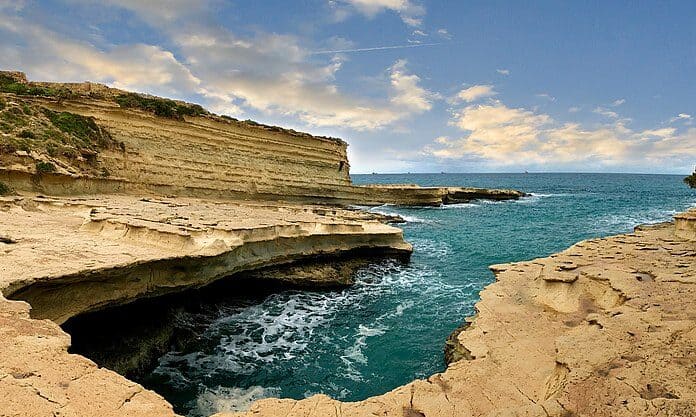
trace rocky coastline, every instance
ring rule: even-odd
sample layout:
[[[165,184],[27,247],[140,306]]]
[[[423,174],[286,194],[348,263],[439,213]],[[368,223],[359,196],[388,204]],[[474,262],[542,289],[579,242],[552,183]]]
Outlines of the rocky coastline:
[[[303,400],[267,399],[257,401],[247,413],[215,415],[219,417],[304,416],[521,416],[690,416],[696,414],[696,303],[696,242],[693,232],[683,233],[684,229],[693,230],[696,210],[677,216],[680,228],[673,223],[637,227],[634,233],[584,241],[549,257],[491,267],[497,281],[485,288],[476,306],[477,314],[449,338],[448,357],[451,362],[445,372],[405,385],[383,395],[352,403],[343,403],[320,394]]]
[[[347,205],[380,205],[437,206],[481,199],[504,200],[525,197],[523,191],[405,185],[357,186],[351,183],[345,141],[214,115],[195,105],[127,92],[92,83],[63,84],[30,82],[22,73],[0,72],[0,227],[0,416],[175,416],[171,406],[161,396],[80,355],[69,353],[71,339],[59,325],[78,315],[204,285],[247,272],[255,280],[269,279],[314,287],[347,285],[345,268],[315,262],[308,270],[301,262],[325,259],[350,259],[363,255],[408,258],[412,250],[401,230],[389,224],[400,219],[353,209]],[[483,290],[477,314],[447,340],[448,370],[361,402],[341,403],[320,394],[303,400],[263,399],[238,416],[444,416],[695,415],[696,321],[696,211],[676,215],[674,223],[638,228],[634,233],[583,242],[548,258],[491,267],[498,281]],[[253,275],[261,268],[283,268],[283,274]]]
[[[550,257],[490,267],[497,279],[482,292],[476,315],[449,338],[450,363],[446,371],[361,402],[341,403],[320,394],[303,400],[266,399],[256,402],[246,414],[221,414],[216,417],[267,416],[381,415],[396,416],[485,416],[655,415],[676,416],[692,415],[696,410],[696,382],[694,378],[696,335],[696,236],[692,233],[696,217],[696,210],[677,215],[677,222],[637,227],[634,233],[584,241]],[[69,224],[58,212],[78,209],[95,217],[97,224],[105,217],[118,224],[128,220],[126,213],[106,215],[94,200],[73,201],[56,198],[4,198],[5,214],[32,215],[3,237],[4,260],[3,273],[12,268],[12,274],[3,274],[3,295],[33,297],[29,302],[0,299],[0,342],[3,354],[0,358],[1,415],[122,415],[131,416],[176,415],[162,397],[79,355],[69,354],[70,337],[56,324],[75,314],[105,306],[98,292],[90,291],[88,304],[72,291],[54,292],[47,308],[44,292],[21,291],[51,280],[31,278],[39,268],[22,261],[28,249],[47,253],[38,237],[26,232],[29,223],[47,227],[49,220]],[[60,231],[45,243],[53,245],[56,257],[42,257],[41,264],[65,273],[68,268],[90,268],[69,262],[85,249],[75,245],[61,254],[59,236],[78,241],[95,232],[89,221],[72,221],[73,229]],[[106,246],[124,249],[127,241],[156,242],[147,251],[155,251],[158,245],[188,247],[177,238],[151,239],[167,231],[144,226],[143,231],[132,236],[99,226],[97,236]],[[401,231],[370,219],[377,242],[389,252],[407,254],[410,248],[399,239]],[[167,200],[141,202],[157,206],[156,212],[186,205]],[[208,248],[195,246],[202,256],[214,256],[222,250],[216,245]],[[330,212],[331,221],[356,215],[354,211]],[[314,215],[327,222],[325,208],[317,206]],[[64,288],[78,288],[80,279],[61,283]],[[137,298],[130,288],[124,287],[122,297]],[[112,283],[102,277],[97,286],[101,288]],[[126,300],[113,298],[106,303],[117,304]],[[153,292],[161,293],[154,279]],[[112,202],[106,212],[119,206]],[[281,204],[276,210],[289,210]]]

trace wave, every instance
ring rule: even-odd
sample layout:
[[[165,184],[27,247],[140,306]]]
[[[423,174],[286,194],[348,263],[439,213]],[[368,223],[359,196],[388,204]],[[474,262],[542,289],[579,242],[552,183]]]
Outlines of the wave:
[[[448,243],[439,240],[420,238],[412,238],[410,241],[414,248],[414,252],[420,255],[428,257],[434,257],[438,258],[447,256],[452,253],[452,249]]]
[[[407,311],[432,298],[452,299],[461,295],[463,289],[444,282],[439,271],[423,264],[404,264],[389,259],[361,268],[356,275],[356,282],[352,287],[339,291],[315,292],[289,291],[273,294],[253,305],[235,306],[224,305],[216,309],[201,337],[204,342],[197,352],[170,352],[161,357],[155,373],[165,377],[174,388],[182,390],[197,384],[202,387],[193,407],[202,416],[206,410],[226,409],[238,407],[250,400],[278,394],[277,390],[256,386],[264,383],[253,376],[285,369],[291,363],[300,368],[315,367],[313,356],[319,353],[325,358],[333,355],[335,366],[332,372],[353,381],[361,381],[368,376],[363,373],[369,358],[364,349],[375,343],[368,340],[381,337],[390,331],[390,325]],[[443,256],[452,250],[444,243],[426,239],[416,239],[414,246],[426,256]],[[355,309],[377,300],[397,299],[397,303],[381,305],[377,314],[361,316],[362,321],[354,321]],[[247,388],[205,387],[206,381],[238,381],[245,380],[254,381],[254,386]],[[191,317],[191,313],[186,313],[177,321],[201,323],[202,318]],[[307,392],[326,391],[319,383],[307,383]],[[327,334],[326,328],[342,329]],[[338,346],[344,346],[342,350],[332,351]],[[351,392],[343,392],[343,386],[339,391],[348,396]],[[273,386],[274,380],[265,383]],[[437,305],[446,305],[444,300]]]
[[[228,387],[219,386],[215,388],[204,388],[195,401],[195,406],[192,410],[189,416],[209,416],[216,413],[227,412],[239,412],[246,411],[252,403],[260,399],[278,395],[280,392],[280,388],[272,387],[252,386],[248,388]]]
[[[391,209],[383,210],[386,208],[396,207],[395,206],[386,204],[384,205],[370,208],[366,209],[370,212],[387,216],[392,215],[397,215],[401,217],[405,221],[409,223],[424,223],[428,224],[431,223],[435,223],[435,221],[424,219],[416,216],[405,214],[402,212],[397,210]]]
[[[529,195],[513,201],[520,204],[531,204],[536,203],[542,200],[547,198],[564,197],[570,196],[573,194],[561,193],[529,193]]]
[[[442,209],[465,209],[479,207],[481,203],[485,204],[487,204],[482,202],[484,201],[480,201],[476,203],[459,203],[443,205],[437,208]]]
[[[678,213],[678,210],[658,209],[653,209],[636,213],[609,214],[601,217],[595,220],[595,224],[594,231],[604,235],[614,233],[631,231],[636,226],[643,224],[650,224],[671,221],[674,215]]]

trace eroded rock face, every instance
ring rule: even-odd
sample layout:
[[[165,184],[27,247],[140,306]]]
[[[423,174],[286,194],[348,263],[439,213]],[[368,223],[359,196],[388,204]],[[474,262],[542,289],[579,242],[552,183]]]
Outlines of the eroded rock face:
[[[341,403],[320,394],[304,400],[267,399],[256,402],[248,412],[234,416],[485,416],[631,416],[641,415],[689,416],[696,411],[696,307],[696,245],[679,235],[673,223],[639,228],[634,233],[581,242],[560,253],[546,258],[491,267],[499,281],[483,290],[475,320],[452,341],[462,354],[446,371],[361,402]],[[163,199],[135,202],[127,197],[96,199],[3,198],[3,217],[12,219],[2,241],[2,286],[14,292],[70,273],[71,269],[98,270],[117,264],[123,266],[141,257],[143,263],[171,253],[216,257],[237,240],[264,236],[264,232],[248,230],[243,226],[250,212],[256,213],[255,224],[273,223],[274,216],[313,226],[309,234],[326,232],[326,224],[345,223],[350,237],[354,212],[322,208],[294,208],[283,205],[248,207],[248,203],[223,209],[210,202],[196,211],[196,201]],[[41,416],[153,416],[173,415],[171,408],[161,397],[80,356],[67,354],[69,338],[53,321],[31,319],[27,303],[0,299],[0,415]],[[40,307],[57,321],[80,308],[94,308],[83,300],[65,298],[66,291],[57,303],[66,307]],[[230,216],[213,226],[203,212],[223,213],[237,213],[237,229],[224,225]],[[375,221],[375,239],[382,232],[395,238],[394,231]],[[108,288],[109,280],[92,282],[93,288]],[[54,271],[50,276],[38,277],[40,271]],[[125,289],[119,296],[138,296]],[[277,233],[289,232],[278,224]],[[394,244],[395,250],[408,248]],[[307,227],[296,228],[306,234]]]
[[[140,199],[127,196],[95,196],[80,198],[16,197],[0,197],[0,218],[3,234],[0,240],[0,319],[0,416],[174,416],[171,406],[161,397],[109,370],[100,368],[84,357],[67,353],[71,338],[57,326],[76,314],[151,296],[203,285],[238,271],[285,263],[319,255],[336,256],[358,250],[374,254],[393,254],[407,257],[412,248],[403,239],[401,230],[384,224],[364,212],[316,206],[161,198]],[[322,274],[294,274],[296,281],[337,280],[340,274],[330,268]],[[32,306],[23,301],[10,301],[3,296],[27,300]]]
[[[0,289],[6,296],[31,302],[33,317],[50,319],[60,324],[73,315],[146,296],[153,296],[205,284],[240,271],[281,264],[318,255],[335,255],[359,249],[376,253],[409,254],[412,248],[403,239],[401,230],[372,219],[365,213],[314,206],[298,206],[278,204],[239,203],[163,198],[141,199],[125,196],[94,197],[80,199],[46,198],[4,198],[3,231],[17,243],[6,245],[1,265]]]
[[[342,403],[319,394],[304,400],[265,399],[255,403],[249,411],[233,416],[400,416],[685,416],[696,415],[696,254],[696,244],[675,234],[674,223],[639,228],[635,233],[581,242],[558,254],[526,262],[492,266],[498,280],[482,292],[475,320],[455,337],[457,346],[449,350],[459,352],[459,360],[452,363],[445,372],[398,388],[386,394],[355,403]]]

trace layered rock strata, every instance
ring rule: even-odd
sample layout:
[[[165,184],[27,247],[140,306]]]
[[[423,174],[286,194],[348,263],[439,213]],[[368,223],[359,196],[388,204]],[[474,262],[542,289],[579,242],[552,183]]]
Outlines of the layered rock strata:
[[[478,313],[464,330],[453,336],[455,347],[450,350],[455,361],[443,372],[360,402],[342,403],[320,394],[303,400],[267,399],[256,402],[246,414],[220,414],[216,417],[311,416],[527,416],[696,416],[696,245],[690,232],[684,235],[684,230],[693,230],[696,211],[678,217],[681,226],[678,230],[673,223],[637,228],[634,233],[580,242],[560,253],[531,261],[491,266],[498,282],[486,287],[476,308]]]
[[[437,205],[481,199],[517,199],[525,194],[512,190],[403,186],[356,186],[351,183],[346,141],[335,138],[316,136],[278,127],[214,115],[197,105],[124,91],[93,83],[59,83],[29,82],[22,73],[0,71],[0,181],[17,190],[57,195],[76,195],[90,193],[162,194],[202,198],[299,201],[314,203],[374,205],[384,204],[421,205]]]
[[[0,288],[5,296],[30,301],[33,317],[50,319],[60,324],[73,315],[146,296],[153,296],[188,287],[202,286],[216,279],[244,270],[286,263],[300,259],[367,249],[375,253],[409,254],[412,247],[403,241],[402,231],[372,219],[368,213],[321,207],[272,204],[219,202],[188,199],[141,199],[125,196],[95,196],[80,199],[3,197],[3,231],[6,241],[0,267]]]

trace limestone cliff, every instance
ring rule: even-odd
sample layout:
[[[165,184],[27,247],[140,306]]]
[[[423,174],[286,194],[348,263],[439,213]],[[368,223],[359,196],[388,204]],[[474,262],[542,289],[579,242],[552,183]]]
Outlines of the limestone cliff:
[[[30,82],[20,73],[0,72],[0,180],[16,189],[59,195],[71,195],[89,193],[137,193],[150,192],[167,195],[243,199],[289,200],[346,204],[382,204],[433,205],[467,201],[478,198],[515,199],[525,195],[514,190],[450,189],[445,187],[389,186],[358,187],[351,184],[346,143],[340,139],[310,135],[286,129],[211,114],[199,106],[172,100],[132,93],[93,83],[52,83]]]
[[[81,356],[67,353],[71,338],[57,326],[74,315],[135,300],[204,285],[237,272],[324,256],[336,258],[365,250],[374,255],[408,257],[412,248],[403,239],[401,230],[382,223],[382,218],[365,212],[320,206],[275,203],[218,201],[181,198],[141,198],[125,195],[95,195],[77,198],[26,196],[0,197],[0,388],[0,417],[174,416],[171,406],[159,395]],[[295,283],[327,284],[343,282],[344,276],[328,273],[291,276]]]

